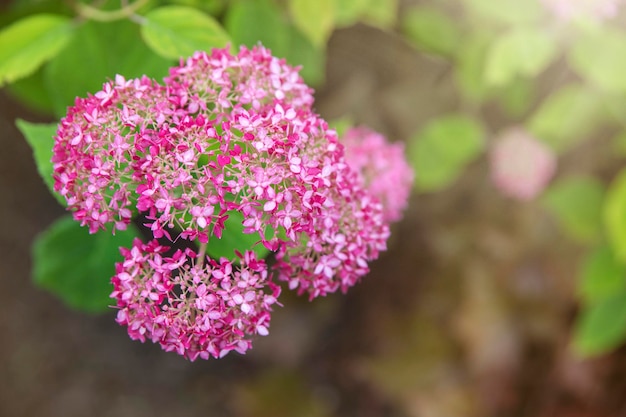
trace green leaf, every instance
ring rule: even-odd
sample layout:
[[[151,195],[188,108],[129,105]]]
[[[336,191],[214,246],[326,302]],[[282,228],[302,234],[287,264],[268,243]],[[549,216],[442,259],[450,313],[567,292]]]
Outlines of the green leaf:
[[[606,353],[622,344],[626,339],[626,291],[622,291],[598,302],[585,307],[577,321],[575,328],[573,342],[574,351],[582,356],[590,356]]]
[[[590,253],[586,257],[580,269],[580,277],[578,287],[578,291],[583,300],[587,304],[596,303],[605,299],[609,298],[615,294],[626,291],[626,266],[618,260],[608,246],[603,245],[596,248]]]
[[[334,22],[337,27],[343,27],[350,26],[360,21],[385,29],[393,27],[396,22],[396,17],[398,6],[398,0],[334,0]]]
[[[562,152],[573,146],[592,132],[600,124],[607,119],[607,114],[603,104],[603,98],[581,85],[573,84],[564,87],[547,97],[536,112],[530,119],[529,130],[539,139],[546,143],[557,152]]]
[[[194,8],[182,6],[164,6],[152,10],[145,15],[145,21],[141,27],[141,35],[150,48],[163,57],[176,59],[190,56],[197,51],[209,51],[213,48],[221,48],[231,43],[229,36],[215,19]]]
[[[253,250],[259,259],[265,257],[269,254],[269,250],[265,248],[262,244],[258,244],[260,239],[257,233],[247,234],[243,233],[243,215],[237,211],[229,211],[221,239],[211,236],[207,247],[207,254],[213,258],[218,259],[222,257],[226,257],[230,259],[234,258],[234,251],[237,250],[242,253],[248,250]]]
[[[626,94],[622,93],[613,94],[609,93],[601,93],[603,102],[606,113],[607,118],[606,123],[616,124],[617,126],[622,127],[624,126],[624,114],[626,114]]]
[[[534,90],[536,83],[531,80],[525,79],[519,79],[514,82],[506,85],[498,89],[496,89],[495,96],[501,104],[503,108],[510,117],[519,119],[528,111],[533,103],[534,95]]]
[[[542,9],[540,4],[535,0],[501,0],[497,1],[489,0],[466,0],[465,5],[466,9],[472,14],[480,19],[485,19],[502,24],[507,27],[513,25],[537,22],[542,16]]]
[[[301,75],[308,84],[313,85],[321,83],[324,75],[324,60],[325,56],[322,50],[314,47],[298,30],[281,15],[281,11],[273,3],[266,0],[245,0],[232,4],[225,19],[225,25],[235,44],[252,47],[260,43],[272,50],[273,55],[285,58],[289,64],[302,66]]]
[[[508,32],[494,41],[489,48],[487,52],[485,74],[486,81],[491,85],[503,85],[513,81],[517,76],[534,77],[546,68],[555,57],[558,51],[554,40],[547,32],[543,32],[535,28],[519,28]]]
[[[617,257],[622,261],[626,261],[626,169],[623,169],[614,180],[610,186],[605,200],[603,213],[605,230],[610,244]]]
[[[616,154],[622,157],[626,157],[626,131],[623,131],[619,133],[612,139],[612,148]]]
[[[128,79],[145,75],[158,79],[166,75],[172,62],[155,54],[142,42],[137,25],[129,21],[118,21],[109,23],[87,22],[78,29],[76,36],[63,52],[51,61],[45,70],[45,79],[47,88],[53,100],[56,112],[59,117],[66,113],[66,107],[73,104],[77,96],[84,97],[89,93],[94,93],[100,90],[104,82],[120,74]]]
[[[488,94],[489,87],[484,76],[487,50],[491,42],[492,36],[486,33],[475,31],[463,39],[463,47],[458,49],[456,58],[457,62],[454,67],[455,73],[455,80],[460,89],[467,98],[476,102],[480,102],[484,100]]]
[[[435,8],[421,7],[414,7],[403,15],[401,25],[409,40],[411,40],[417,47],[426,51],[449,56],[453,55],[457,50],[461,40],[461,35],[457,26],[450,17]]]
[[[54,105],[47,91],[44,76],[43,68],[41,68],[33,74],[25,78],[20,79],[7,86],[8,92],[18,100],[35,111],[46,114],[54,114]]]
[[[72,16],[74,13],[74,9],[64,0],[17,0],[5,2],[8,6],[3,8],[0,14],[0,27],[8,26],[13,23],[21,19],[31,16],[43,14],[63,15]]]
[[[334,27],[334,0],[318,0],[314,1],[308,0],[289,0],[288,2],[291,15],[296,27],[309,39],[314,46],[323,49]]]
[[[342,27],[354,25],[365,13],[368,9],[371,0],[340,0],[334,2],[335,8],[334,12],[335,16],[335,24]]]
[[[322,49],[316,47],[303,35],[292,26],[289,33],[289,48],[288,53],[284,55],[288,62],[301,66],[301,75],[307,84],[314,86],[319,85],[323,82],[325,73],[325,61],[326,55]]]
[[[233,3],[229,8],[228,13],[225,19],[225,27],[236,45],[244,45],[252,47],[260,43],[271,50],[276,56],[285,57],[289,49],[289,33],[290,29],[286,19],[281,16],[281,10],[273,3],[267,0],[246,0]]]
[[[73,27],[70,19],[64,16],[49,14],[40,14],[25,18],[14,23],[0,32],[0,86],[32,74],[45,62],[53,57],[61,51],[71,39],[73,32]]]
[[[227,0],[169,0],[168,3],[190,7],[201,10],[213,16],[217,16],[222,13],[227,3],[234,3]]]
[[[484,147],[485,135],[483,128],[480,123],[469,117],[461,115],[450,115],[435,120],[428,124],[412,141],[409,150],[409,156],[416,174],[415,182],[417,187],[426,191],[434,191],[450,185],[462,171],[468,163],[480,154]]]
[[[65,206],[67,204],[65,200],[61,195],[54,191],[53,169],[53,165],[51,161],[53,151],[54,139],[57,128],[57,124],[37,124],[18,119],[16,125],[23,135],[33,151],[34,160],[38,171],[50,191],[61,205]]]
[[[340,141],[344,134],[351,128],[355,126],[354,120],[348,116],[345,116],[328,121],[329,127],[337,132],[338,138],[339,136]]]
[[[552,185],[548,190],[542,200],[547,209],[557,218],[563,230],[576,241],[586,243],[597,241],[600,237],[602,232],[602,211],[605,193],[604,186],[596,179],[589,177],[574,177],[562,180]]]
[[[82,227],[68,215],[56,221],[53,225],[36,238],[33,248],[33,277],[36,284],[48,290],[60,298],[71,307],[89,312],[104,312],[112,302],[109,296],[113,289],[110,280],[115,273],[115,263],[122,260],[118,247],[130,247],[134,238],[139,235],[135,227],[131,224],[126,232],[117,231],[115,236],[105,231],[90,236],[87,228]]]
[[[626,34],[622,30],[605,26],[600,29],[587,31],[574,41],[569,49],[568,58],[571,67],[583,77],[608,92],[626,92],[626,47]]]
[[[368,0],[368,5],[364,12],[361,20],[369,24],[385,29],[391,28],[395,25],[398,7],[398,0]],[[343,0],[338,0],[336,1],[340,2]]]

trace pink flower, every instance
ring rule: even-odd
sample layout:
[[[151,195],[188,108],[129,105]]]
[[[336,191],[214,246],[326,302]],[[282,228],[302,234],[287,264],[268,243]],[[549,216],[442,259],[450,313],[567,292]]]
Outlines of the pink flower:
[[[102,91],[84,99],[77,98],[74,106],[70,107],[67,114],[60,122],[55,141],[52,160],[54,168],[55,190],[66,198],[69,209],[74,212],[74,218],[83,225],[88,225],[91,233],[104,228],[106,224],[112,224],[115,229],[123,230],[130,221],[134,207],[134,181],[142,175],[142,165],[146,159],[144,146],[155,134],[152,120],[169,111],[162,103],[163,88],[147,78],[126,81],[118,77],[116,83],[106,83]]]
[[[304,130],[310,134],[309,139],[305,136],[294,141],[301,150],[298,154],[289,152],[286,160],[284,171],[297,179],[287,193],[280,209],[273,213],[274,219],[263,220],[265,224],[290,225],[283,230],[289,239],[279,239],[278,244],[276,271],[280,280],[288,282],[290,289],[297,289],[299,294],[308,293],[310,299],[340,290],[344,292],[369,271],[368,263],[378,257],[379,252],[385,250],[389,231],[388,223],[384,218],[382,205],[365,187],[356,171],[352,169],[345,159],[335,132],[328,129],[326,123],[313,115],[301,115],[300,120],[304,121]]]
[[[357,171],[366,188],[382,203],[384,212],[384,220],[389,222],[398,221],[407,205],[413,180],[413,172],[406,161],[404,154],[404,147],[402,143],[389,144],[384,136],[365,127],[350,128],[341,139],[341,143],[345,146],[345,153],[348,164]]]
[[[320,206],[318,215],[313,218],[307,233],[296,240],[282,242],[276,255],[277,263],[278,279],[288,282],[289,288],[301,294],[308,293],[310,299],[340,290],[344,293],[370,271],[368,263],[377,258],[380,252],[386,250],[386,241],[389,236],[389,226],[383,219],[382,206],[366,191],[361,188],[354,172],[348,168],[334,175],[338,177],[345,175],[342,188],[327,195],[325,201],[332,202],[332,206]]]
[[[286,281],[289,287],[312,298],[340,290],[345,292],[369,271],[368,264],[386,249],[390,221],[398,219],[407,201],[412,175],[403,158],[401,145],[388,145],[380,135],[361,129],[347,138],[351,155],[347,158],[335,132],[312,110],[313,96],[296,71],[261,46],[232,55],[228,49],[215,49],[209,54],[200,51],[170,70],[163,86],[146,78],[128,81],[119,76],[94,95],[76,101],[59,125],[53,155],[55,187],[66,199],[74,217],[93,232],[103,229],[123,230],[135,214],[142,213],[154,238],[187,239],[201,245],[222,237],[227,219],[236,212],[243,217],[244,233],[257,235],[259,243],[275,252],[277,263],[270,269],[250,251],[230,259],[210,260],[189,251],[165,255],[168,249],[154,240],[146,244],[136,241],[131,249],[122,249],[125,260],[117,266],[112,296],[117,302],[119,323],[126,326],[132,339],[151,340],[190,359],[220,357],[233,350],[243,353],[250,347],[252,335],[267,335],[271,308],[280,292],[276,281]]]
[[[112,279],[114,290],[111,297],[117,300],[117,322],[127,327],[131,339],[159,343],[164,350],[177,352],[193,361],[197,358],[222,357],[233,350],[244,354],[251,346],[251,336],[256,335],[267,336],[271,310],[280,292],[280,287],[268,281],[267,266],[263,260],[256,259],[253,251],[239,254],[236,262],[223,258],[218,261],[208,258],[202,260],[192,251],[178,251],[168,258],[165,253],[169,248],[160,245],[155,240],[145,244],[136,239],[131,249],[121,249],[125,261],[116,265],[116,274]]]
[[[514,128],[504,132],[497,140],[490,151],[491,173],[492,179],[497,188],[504,194],[510,197],[521,200],[530,200],[537,196],[546,186],[554,174],[556,167],[556,156],[547,146],[538,141],[521,128]]]
[[[120,76],[103,86],[103,90],[85,99],[77,99],[59,125],[53,154],[55,187],[67,200],[74,217],[94,233],[110,224],[115,229],[124,229],[129,222],[133,212],[147,212],[155,237],[167,236],[172,228],[181,229],[184,237],[192,237],[207,241],[211,232],[219,236],[220,224],[229,208],[224,199],[231,190],[224,180],[238,168],[231,162],[252,144],[265,152],[274,150],[265,147],[267,126],[281,126],[282,131],[275,131],[284,143],[285,134],[294,135],[296,114],[301,111],[308,112],[313,101],[312,90],[304,84],[297,71],[262,47],[243,49],[235,57],[225,49],[216,49],[209,55],[200,51],[171,70],[163,86],[146,78],[127,81]]]

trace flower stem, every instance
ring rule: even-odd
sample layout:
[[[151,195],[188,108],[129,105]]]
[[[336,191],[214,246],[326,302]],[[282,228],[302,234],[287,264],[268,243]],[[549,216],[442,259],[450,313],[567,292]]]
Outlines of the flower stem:
[[[207,243],[201,243],[199,249],[198,258],[197,256],[198,262],[197,260],[196,267],[200,270],[203,266],[206,255],[206,253]]]

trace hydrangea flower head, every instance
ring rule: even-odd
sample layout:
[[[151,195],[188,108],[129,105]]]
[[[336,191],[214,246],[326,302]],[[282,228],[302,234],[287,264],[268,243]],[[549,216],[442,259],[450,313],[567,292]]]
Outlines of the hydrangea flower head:
[[[136,239],[131,249],[122,249],[124,261],[116,265],[116,274],[112,279],[114,290],[111,296],[117,300],[118,311],[117,322],[128,327],[128,333],[132,339],[158,343],[167,351],[175,351],[193,361],[197,358],[222,357],[233,350],[244,354],[251,346],[250,335],[267,335],[272,306],[276,303],[281,288],[268,281],[267,266],[263,260],[257,259],[253,251],[238,255],[237,263],[225,258],[218,261],[209,258],[203,259],[192,251],[176,251],[170,258],[163,255],[169,248],[162,246],[155,240],[145,244]]]
[[[106,83],[101,91],[86,98],[77,98],[74,105],[69,108],[66,116],[60,122],[55,140],[52,159],[54,170],[55,190],[66,198],[69,209],[73,211],[74,218],[83,225],[88,225],[91,233],[104,228],[107,223],[119,230],[124,230],[130,221],[134,207],[133,196],[136,190],[135,182],[140,181],[144,166],[151,153],[151,144],[164,120],[172,111],[164,97],[164,88],[148,78],[144,78],[127,81],[118,75],[115,81]]]
[[[93,233],[111,223],[115,229],[124,230],[134,212],[149,212],[156,238],[167,233],[166,226],[177,226],[186,231],[185,237],[207,240],[214,227],[218,237],[228,207],[224,200],[227,189],[223,181],[225,166],[242,151],[241,142],[250,143],[252,138],[236,129],[245,125],[254,129],[258,140],[265,139],[262,123],[276,125],[280,119],[286,122],[295,119],[295,111],[308,110],[313,101],[311,89],[305,85],[296,70],[272,55],[264,48],[258,47],[251,50],[244,48],[235,57],[225,49],[215,49],[211,55],[200,51],[172,70],[164,86],[146,78],[127,81],[119,75],[114,82],[105,83],[101,91],[84,99],[77,99],[59,125],[53,153],[55,189],[65,197],[76,219]]]
[[[537,196],[546,186],[554,174],[556,167],[556,156],[548,147],[534,138],[527,132],[519,128],[514,128],[504,132],[497,140],[490,151],[491,175],[493,182],[502,193],[510,197],[520,200],[530,200]]]
[[[313,298],[350,287],[369,271],[368,264],[386,249],[390,221],[397,218],[406,201],[406,194],[383,194],[383,187],[396,177],[385,177],[388,165],[376,164],[372,167],[348,160],[335,132],[312,110],[313,92],[302,80],[297,71],[261,46],[232,54],[226,49],[215,49],[210,53],[198,52],[172,69],[162,85],[147,78],[127,80],[120,76],[104,85],[100,92],[76,101],[59,125],[53,152],[55,189],[65,197],[75,219],[94,233],[110,227],[113,231],[125,229],[133,216],[141,212],[154,239],[145,244],[135,240],[132,248],[121,250],[125,260],[117,265],[112,296],[117,302],[119,324],[126,325],[131,339],[149,340],[190,359],[220,357],[233,350],[244,354],[251,346],[251,336],[268,334],[270,312],[280,292],[277,281],[286,281],[289,288]],[[206,244],[224,234],[227,219],[235,214],[242,218],[243,232],[258,237],[258,243],[275,252],[276,263],[270,268],[248,248],[230,259],[213,260],[204,255]],[[355,145],[357,155],[377,150],[392,162],[400,160],[401,150],[375,141],[370,146]],[[186,239],[199,245],[198,254],[190,250],[173,252],[156,240]]]
[[[335,132],[329,129],[325,122],[312,113],[301,112],[289,141],[285,144],[283,131],[278,134],[268,153],[260,142],[254,147],[262,150],[253,153],[249,161],[255,167],[239,170],[248,174],[240,176],[236,188],[245,219],[243,223],[248,232],[258,232],[262,241],[269,232],[274,236],[264,243],[276,253],[277,262],[275,269],[278,279],[289,282],[290,289],[297,289],[300,294],[306,292],[312,298],[340,290],[345,291],[369,271],[367,263],[376,258],[381,250],[385,250],[389,231],[383,215],[382,206],[372,199],[353,169],[346,162]]]

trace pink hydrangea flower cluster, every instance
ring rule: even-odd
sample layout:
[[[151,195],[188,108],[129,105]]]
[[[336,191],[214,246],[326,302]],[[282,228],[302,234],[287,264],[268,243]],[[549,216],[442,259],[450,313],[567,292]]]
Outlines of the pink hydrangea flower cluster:
[[[389,144],[383,135],[365,127],[349,128],[340,140],[345,145],[345,154],[348,164],[360,174],[361,180],[371,194],[378,198],[383,204],[383,214],[386,221],[393,222],[398,221],[406,208],[413,180],[413,173],[404,156],[404,147],[402,143]]]
[[[623,0],[541,0],[544,7],[558,19],[565,22],[581,18],[589,18],[593,20],[600,21],[611,19],[617,16],[620,7],[622,6]]]
[[[121,248],[125,261],[116,265],[117,273],[112,280],[114,287],[112,297],[118,300],[118,323],[128,326],[128,332],[131,338],[143,342],[147,339],[159,344],[167,351],[174,351],[193,360],[197,358],[221,357],[233,350],[244,354],[251,346],[249,335],[267,335],[272,305],[276,303],[281,289],[269,280],[265,261],[256,259],[254,252],[238,253],[236,262],[223,258],[218,261],[209,258],[201,259],[192,250],[176,251],[170,258],[163,255],[168,248],[160,245],[154,240],[146,244],[136,239],[131,249]]]
[[[553,151],[533,137],[523,129],[513,128],[502,133],[493,146],[490,152],[491,177],[497,188],[505,195],[520,200],[530,200],[536,197],[547,185],[554,174],[556,167],[556,157]]]
[[[364,180],[370,170],[364,166],[352,168],[334,131],[312,110],[313,92],[302,80],[297,71],[261,46],[231,54],[227,49],[214,49],[210,54],[198,52],[172,69],[162,84],[146,78],[127,80],[119,75],[96,94],[77,99],[58,126],[53,155],[55,189],[65,197],[75,219],[94,233],[101,229],[124,230],[137,213],[143,214],[155,240],[147,243],[135,242],[132,249],[123,249],[124,261],[117,266],[112,297],[117,300],[118,322],[126,326],[132,339],[150,340],[191,359],[222,356],[232,350],[244,353],[250,346],[249,335],[267,335],[269,313],[280,291],[276,281],[288,281],[288,287],[312,298],[340,290],[345,291],[369,271],[368,264],[384,250],[389,233],[388,208],[382,194],[376,194]],[[276,253],[276,263],[271,269],[251,252],[216,261],[190,251],[164,256],[171,248],[159,244],[156,239],[186,239],[202,245],[223,235],[226,221],[235,212],[243,217],[244,233],[254,234],[262,245]]]

